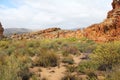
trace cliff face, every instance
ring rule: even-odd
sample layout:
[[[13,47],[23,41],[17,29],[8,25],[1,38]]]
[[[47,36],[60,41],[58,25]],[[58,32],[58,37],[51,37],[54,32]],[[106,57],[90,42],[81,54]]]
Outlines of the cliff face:
[[[103,42],[116,40],[120,40],[120,0],[113,0],[112,5],[113,10],[112,8],[112,10],[108,12],[107,18],[102,22],[101,23],[92,25],[85,29],[84,33],[84,37],[85,36],[93,40],[101,42],[102,41]]]
[[[0,40],[3,36],[3,34],[4,30],[1,23],[0,24]]]

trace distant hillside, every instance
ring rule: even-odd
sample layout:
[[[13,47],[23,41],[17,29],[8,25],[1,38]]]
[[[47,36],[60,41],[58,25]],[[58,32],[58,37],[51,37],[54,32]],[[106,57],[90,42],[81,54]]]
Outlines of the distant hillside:
[[[16,33],[17,34],[27,33],[32,31],[32,30],[24,28],[6,28],[4,31],[4,35],[7,36],[11,35]]]

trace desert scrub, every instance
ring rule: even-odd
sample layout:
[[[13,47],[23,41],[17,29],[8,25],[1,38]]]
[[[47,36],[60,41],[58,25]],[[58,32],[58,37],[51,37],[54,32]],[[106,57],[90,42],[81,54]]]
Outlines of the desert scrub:
[[[74,61],[72,56],[66,56],[68,57],[64,57],[62,60],[63,63],[72,64],[74,64]]]
[[[61,80],[79,80],[77,76],[76,78],[76,76],[71,74],[72,73],[67,73],[64,77],[63,76]]]
[[[69,45],[65,45],[67,46],[64,46],[62,50],[63,50],[63,56],[68,56],[70,54],[75,55],[80,54],[80,53],[79,49],[75,46]]]
[[[58,65],[59,58],[54,51],[50,51],[46,50],[42,49],[44,50],[41,50],[41,52],[38,56],[37,62],[35,64],[33,63],[35,65],[43,66],[44,67],[48,67],[49,66],[54,67]]]
[[[71,72],[71,73],[76,71],[76,67],[73,65],[67,65],[66,68],[67,68],[67,72]]]
[[[37,40],[31,40],[33,41],[28,41],[26,42],[26,46],[29,47],[35,48],[40,47],[41,42]]]
[[[20,79],[24,80],[28,80],[30,76],[30,75],[27,65],[26,65],[19,60],[15,55],[10,55],[12,56],[7,56],[7,57],[6,61],[5,59],[6,63],[2,65],[0,65],[0,80],[22,80]]]
[[[7,41],[0,41],[0,48],[4,49],[8,48],[9,42]]]
[[[98,80],[97,77],[96,73],[94,72],[97,71],[98,65],[90,61],[84,61],[79,64],[77,69],[78,71],[79,72],[83,74],[87,75],[87,80]]]
[[[99,64],[99,70],[101,70],[112,69],[112,65],[113,66],[120,63],[120,42],[110,42],[112,43],[107,43],[99,45],[93,53],[92,55],[91,53],[91,60],[98,64]]]
[[[3,53],[0,53],[0,65],[2,65],[6,64],[6,61],[5,60],[7,59],[7,55]]]
[[[89,71],[96,71],[98,67],[98,64],[95,63],[91,61],[86,60],[84,61],[83,61],[79,64],[77,68],[78,72],[82,73],[86,73],[84,74],[89,73]]]
[[[106,80],[120,80],[120,64],[115,66],[114,66],[112,70],[110,71],[106,71]]]
[[[93,41],[86,38],[81,38],[77,44],[76,46],[77,46],[80,52],[85,53],[91,53],[96,49],[97,43],[96,43]]]

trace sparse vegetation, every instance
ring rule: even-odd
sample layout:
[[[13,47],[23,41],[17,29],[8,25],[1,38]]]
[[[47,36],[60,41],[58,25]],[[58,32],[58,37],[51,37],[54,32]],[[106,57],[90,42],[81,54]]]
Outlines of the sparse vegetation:
[[[50,67],[54,67],[58,66],[58,68],[61,63],[67,65],[65,66],[68,73],[75,73],[87,75],[87,79],[90,80],[97,80],[98,76],[98,73],[103,76],[104,76],[106,80],[119,80],[119,75],[120,51],[120,42],[118,41],[106,43],[103,44],[103,43],[98,44],[93,41],[89,40],[85,38],[80,39],[70,38],[68,39],[56,39],[34,40],[30,40],[32,41],[26,40],[18,40],[20,41],[9,40],[5,39],[0,41],[0,80],[27,80],[30,78],[34,80],[37,80],[37,78],[35,74],[33,76],[33,73],[29,72],[29,68],[38,67],[42,67],[46,68]],[[86,59],[82,60],[78,66],[74,66],[75,63],[72,56],[82,56],[79,54],[83,54],[84,53],[91,53],[88,57],[88,59]],[[79,79],[75,76],[71,74],[63,77],[62,80],[69,80],[69,79],[73,80],[77,80]],[[41,68],[39,71],[40,72],[42,72]],[[102,71],[102,75],[101,73]]]
[[[76,76],[69,73],[68,73],[60,80],[79,80],[77,76],[76,78]]]
[[[92,61],[94,61],[94,62],[99,64],[99,69],[102,70],[112,69],[113,65],[114,67],[115,65],[120,63],[120,42],[112,42],[110,43],[102,44],[98,46],[96,50],[95,50],[91,56]]]
[[[68,56],[62,59],[62,61],[63,63],[74,64],[74,60],[73,60],[72,56]]]
[[[81,72],[89,76],[88,77],[88,78],[94,80],[98,79],[97,78],[97,77],[96,73],[99,72],[103,72],[103,74],[100,74],[105,77],[105,75],[108,74],[106,77],[108,80],[119,80],[118,75],[119,77],[119,71],[120,67],[119,69],[120,59],[120,42],[116,41],[115,42],[111,42],[102,44],[102,43],[97,46],[97,47],[90,56],[90,59],[82,62],[78,67],[79,72]],[[118,68],[115,68],[116,65]]]
[[[36,66],[37,65],[45,67],[49,67],[48,66],[54,67],[58,65],[58,57],[54,52],[50,51],[43,51],[39,54],[38,59]]]
[[[65,67],[67,67],[67,72],[71,72],[71,73],[76,71],[76,67],[73,65],[69,65]]]

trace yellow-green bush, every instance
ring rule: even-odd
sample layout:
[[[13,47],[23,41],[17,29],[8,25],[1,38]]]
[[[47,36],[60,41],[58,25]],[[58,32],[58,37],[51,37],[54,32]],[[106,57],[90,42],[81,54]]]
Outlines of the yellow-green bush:
[[[97,71],[98,66],[99,65],[91,61],[82,61],[78,66],[77,70],[82,73],[86,73],[84,74],[91,72],[89,71],[93,71],[93,73],[96,69]]]
[[[0,80],[22,80],[20,79],[25,80],[27,80],[24,78],[29,78],[31,75],[31,73],[29,73],[28,66],[27,64],[22,61],[20,61],[24,59],[22,59],[20,60],[20,59],[13,54],[10,56],[5,56],[4,61],[5,63],[4,64],[0,64]]]
[[[120,80],[120,64],[115,66],[114,66],[112,70],[111,71],[107,71],[106,74],[106,80]]]
[[[46,67],[50,66],[53,67],[57,66],[58,64],[59,59],[57,55],[56,55],[54,51],[48,51],[43,49],[43,51],[41,48],[41,52],[38,56],[38,58],[35,64],[33,63],[35,65]]]
[[[72,56],[66,56],[68,57],[64,57],[62,60],[63,63],[74,64],[74,61]]]
[[[92,55],[91,56],[92,61],[93,61],[98,64],[100,65],[99,68],[101,70],[112,69],[112,65],[113,66],[120,63],[120,42],[110,42],[112,43],[107,43],[99,45]]]

